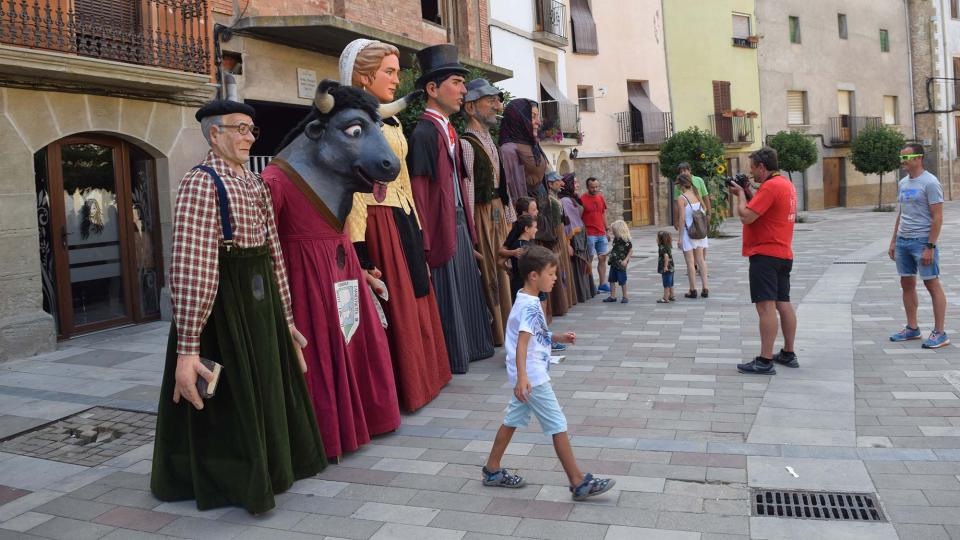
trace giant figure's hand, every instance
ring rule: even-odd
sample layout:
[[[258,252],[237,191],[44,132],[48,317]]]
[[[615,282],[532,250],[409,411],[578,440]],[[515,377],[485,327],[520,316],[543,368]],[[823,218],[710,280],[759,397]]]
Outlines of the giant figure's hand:
[[[290,325],[289,328],[294,347],[302,373],[306,373],[308,369],[303,354],[302,349],[306,347],[308,343],[306,339],[297,329],[294,325]]]

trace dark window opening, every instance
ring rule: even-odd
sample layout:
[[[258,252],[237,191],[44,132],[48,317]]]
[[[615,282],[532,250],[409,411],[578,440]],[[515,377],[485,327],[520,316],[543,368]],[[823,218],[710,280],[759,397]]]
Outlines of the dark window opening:
[[[441,20],[440,11],[439,0],[421,0],[421,13],[423,19],[438,24],[442,24]]]

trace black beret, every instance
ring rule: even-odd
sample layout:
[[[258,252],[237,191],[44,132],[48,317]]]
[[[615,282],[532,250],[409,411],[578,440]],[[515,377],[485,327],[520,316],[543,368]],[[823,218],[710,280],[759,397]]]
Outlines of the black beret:
[[[208,102],[204,105],[196,112],[195,117],[198,122],[207,117],[225,115],[235,113],[242,113],[251,117],[251,119],[255,119],[256,112],[254,108],[243,103],[229,100],[219,100],[215,99]]]

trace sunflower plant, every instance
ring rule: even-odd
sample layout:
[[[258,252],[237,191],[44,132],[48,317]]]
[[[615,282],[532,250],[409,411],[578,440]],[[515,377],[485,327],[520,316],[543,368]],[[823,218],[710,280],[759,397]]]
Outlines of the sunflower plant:
[[[719,138],[709,132],[693,127],[676,133],[664,142],[659,155],[661,174],[673,180],[679,172],[678,166],[682,162],[690,163],[692,174],[703,179],[707,187],[713,211],[710,215],[710,227],[709,236],[714,237],[719,234],[719,228],[726,216],[723,209],[727,208],[727,193],[723,179],[727,172],[723,152],[723,146]]]

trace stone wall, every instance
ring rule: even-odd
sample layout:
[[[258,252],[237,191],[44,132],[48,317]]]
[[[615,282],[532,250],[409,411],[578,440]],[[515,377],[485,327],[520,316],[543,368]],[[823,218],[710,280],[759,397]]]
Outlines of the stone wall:
[[[159,203],[163,233],[165,267],[169,259],[170,226],[176,187],[182,174],[203,157],[207,146],[193,117],[196,108],[155,102],[110,97],[8,88],[0,88],[0,168],[5,172],[0,179],[0,250],[5,256],[0,259],[0,361],[16,356],[22,357],[53,349],[57,340],[53,317],[43,311],[40,266],[34,162],[34,153],[49,144],[66,136],[87,132],[117,136],[135,144],[153,156],[157,163]]]
[[[608,206],[606,218],[609,223],[623,218],[624,202],[624,165],[645,163],[653,165],[653,188],[650,195],[654,198],[654,224],[660,226],[670,224],[669,203],[667,188],[667,179],[659,175],[659,169],[656,154],[633,155],[609,157],[596,157],[578,158],[573,161],[574,168],[582,191],[586,192],[586,179],[592,176],[597,178],[601,183],[601,189]]]

